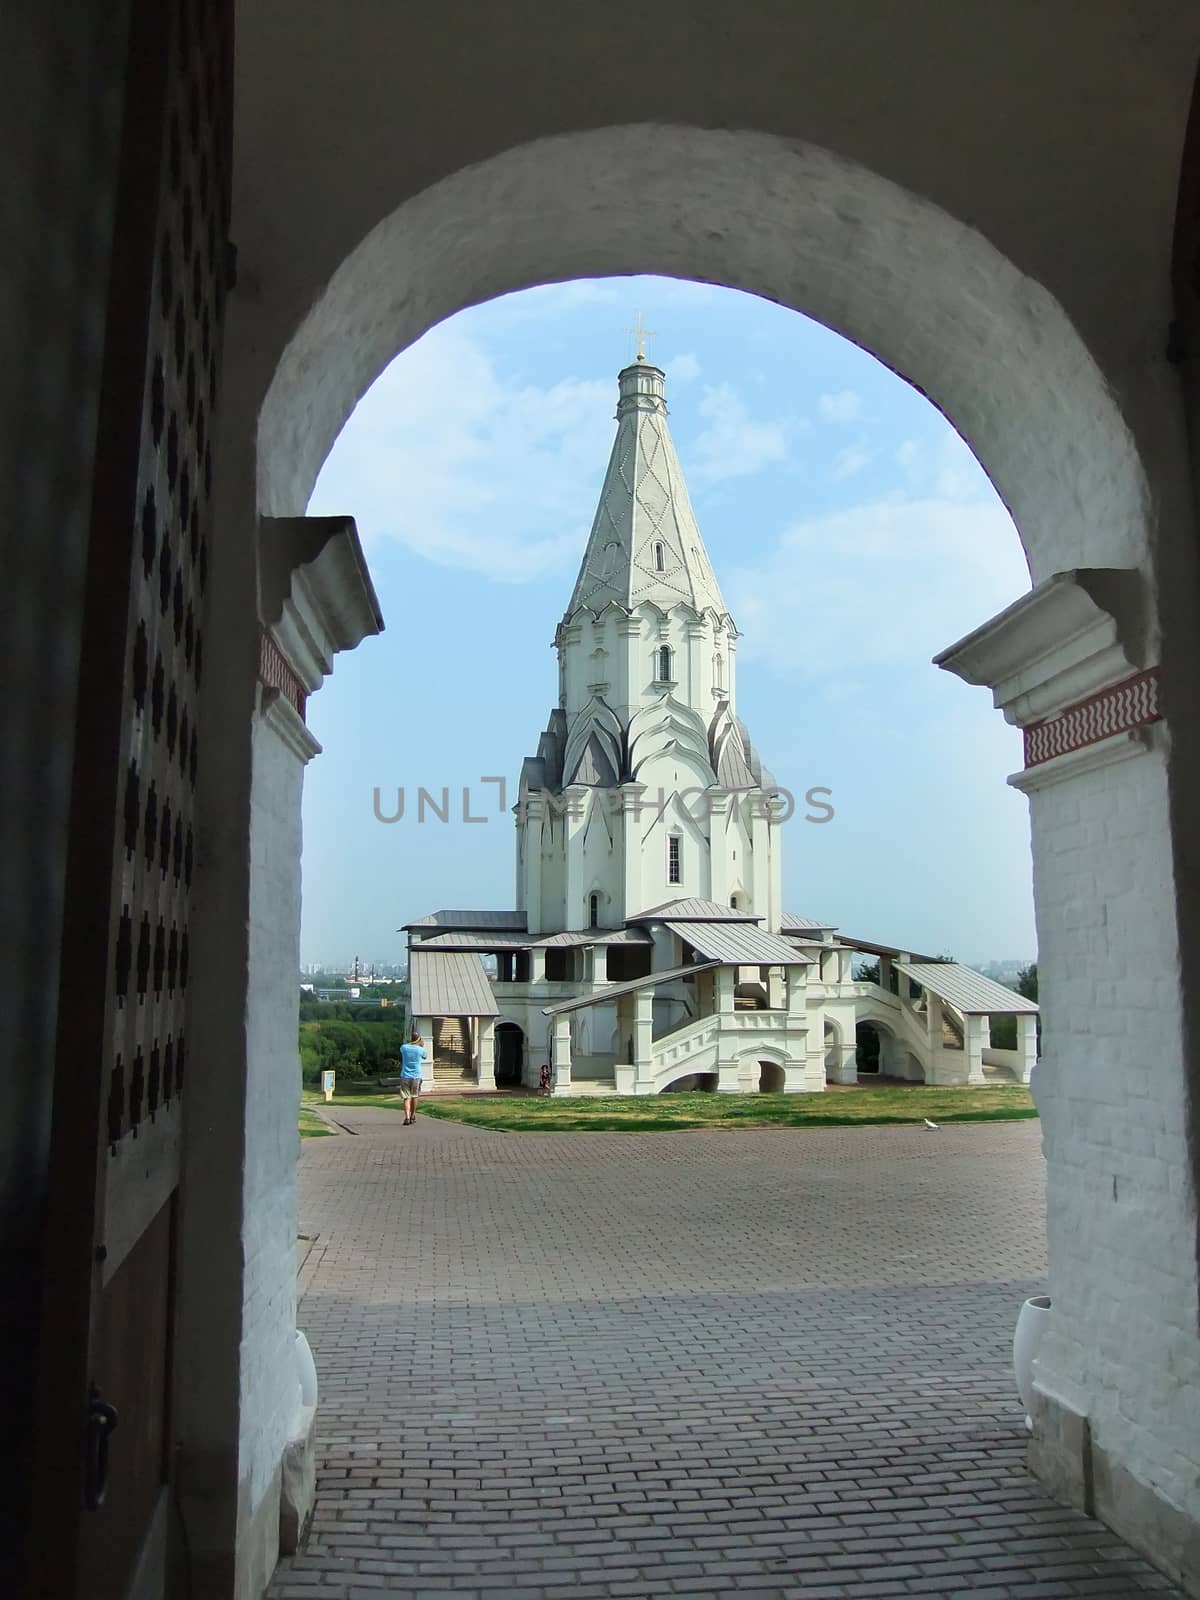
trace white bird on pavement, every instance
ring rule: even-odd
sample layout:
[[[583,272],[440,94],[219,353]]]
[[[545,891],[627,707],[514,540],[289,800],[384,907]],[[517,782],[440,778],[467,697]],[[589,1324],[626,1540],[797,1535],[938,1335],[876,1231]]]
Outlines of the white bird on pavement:
[[[940,1125],[925,1117],[924,1122],[925,1126],[930,1129],[936,1130],[940,1129]]]

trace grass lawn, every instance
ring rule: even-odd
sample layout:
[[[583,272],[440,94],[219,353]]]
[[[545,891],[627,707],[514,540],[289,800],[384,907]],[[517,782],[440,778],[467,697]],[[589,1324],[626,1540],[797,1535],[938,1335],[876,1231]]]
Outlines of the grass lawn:
[[[311,1110],[302,1104],[299,1113],[299,1131],[301,1138],[330,1136],[334,1136],[334,1130],[330,1128]]]
[[[1028,1088],[1014,1086],[951,1089],[891,1086],[813,1095],[692,1093],[644,1097],[609,1097],[574,1100],[527,1096],[477,1097],[424,1097],[420,1114],[500,1131],[574,1132],[628,1132],[715,1129],[832,1127],[921,1123],[925,1118],[940,1123],[1023,1119],[1037,1116]],[[402,1103],[397,1096],[362,1093],[335,1096],[335,1104],[401,1110]]]

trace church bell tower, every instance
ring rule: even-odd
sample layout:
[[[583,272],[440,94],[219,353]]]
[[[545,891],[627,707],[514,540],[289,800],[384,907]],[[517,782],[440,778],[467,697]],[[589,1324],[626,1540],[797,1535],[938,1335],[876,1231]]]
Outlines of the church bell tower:
[[[531,932],[621,928],[625,920],[664,902],[692,897],[752,911],[777,930],[780,913],[778,820],[772,815],[770,775],[765,774],[736,715],[736,631],[698,529],[667,420],[664,372],[640,358],[620,373],[615,437],[599,502],[570,600],[555,633],[560,697],[534,755],[524,762],[518,806],[517,900]]]

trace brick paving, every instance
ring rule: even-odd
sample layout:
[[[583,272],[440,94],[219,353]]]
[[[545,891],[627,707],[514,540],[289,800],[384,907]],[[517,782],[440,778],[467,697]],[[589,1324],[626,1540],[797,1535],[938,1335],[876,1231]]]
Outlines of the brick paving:
[[[1037,1124],[659,1135],[498,1134],[424,1119],[408,1130],[388,1111],[338,1112],[353,1134],[303,1144],[300,1226],[319,1236],[302,1269],[300,1321],[313,1344],[321,1381],[319,1505],[305,1550],[278,1568],[270,1600],[541,1599],[738,1593],[803,1600],[942,1595],[988,1600],[1176,1593],[1103,1527],[1044,1498],[1023,1468],[1024,1434],[1011,1379],[1011,1330],[1022,1298],[1044,1287],[1042,1165]]]

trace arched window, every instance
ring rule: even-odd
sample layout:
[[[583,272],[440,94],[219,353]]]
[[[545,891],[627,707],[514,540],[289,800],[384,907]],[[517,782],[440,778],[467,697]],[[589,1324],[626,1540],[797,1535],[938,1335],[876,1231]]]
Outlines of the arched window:
[[[589,897],[589,926],[593,928],[598,927],[599,907],[599,897],[597,893],[592,893]]]
[[[681,884],[683,880],[682,871],[682,841],[680,835],[673,834],[668,837],[668,884]]]
[[[665,571],[665,548],[663,542],[655,542],[653,547],[654,559],[654,567],[656,572],[661,572]]]
[[[739,898],[736,893],[730,896],[730,908],[735,910],[739,909]]]
[[[672,653],[669,645],[663,645],[656,650],[656,677],[659,682],[671,682],[672,674]]]

